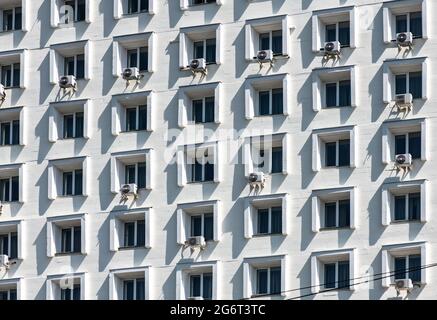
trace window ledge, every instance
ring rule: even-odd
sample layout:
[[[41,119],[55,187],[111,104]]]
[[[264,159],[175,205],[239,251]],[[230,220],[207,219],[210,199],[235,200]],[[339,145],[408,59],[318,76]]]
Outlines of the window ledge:
[[[148,249],[144,246],[122,246],[124,247],[119,247],[119,251],[127,251],[139,249]]]
[[[337,231],[350,230],[352,231],[353,229],[349,227],[324,227],[319,229],[321,230],[319,231]]]
[[[426,222],[424,220],[423,222],[418,219],[416,220],[402,220],[394,221],[394,220],[390,223],[394,225],[411,224],[421,224]]]
[[[18,29],[16,30],[10,30],[4,31],[0,31],[0,35],[8,34],[9,33],[13,33],[17,31],[23,31],[22,29]]]
[[[283,297],[284,295],[280,293],[274,294],[264,293],[266,294],[255,294],[251,295],[251,298],[261,298],[265,297],[263,298],[270,297]]]
[[[281,233],[269,233],[265,234],[255,234],[254,233],[253,238],[261,238],[272,237],[285,236]]]
[[[56,253],[55,256],[56,257],[74,256],[84,255],[80,252],[72,252],[70,253]]]
[[[189,181],[186,183],[192,185],[201,184],[214,184],[217,182],[211,181]]]
[[[144,14],[150,14],[150,13],[147,9],[146,11],[142,11],[133,13],[124,13],[123,12],[122,17],[133,17],[138,16]]]

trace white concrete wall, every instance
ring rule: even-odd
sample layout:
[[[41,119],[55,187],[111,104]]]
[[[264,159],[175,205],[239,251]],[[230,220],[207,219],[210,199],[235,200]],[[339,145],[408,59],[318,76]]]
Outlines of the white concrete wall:
[[[318,251],[354,248],[356,253],[357,276],[365,275],[371,267],[374,273],[382,272],[382,245],[423,241],[428,241],[428,263],[437,261],[436,220],[433,211],[437,204],[437,198],[431,196],[427,222],[385,226],[381,224],[382,201],[381,197],[382,183],[396,175],[381,160],[382,122],[392,116],[383,102],[383,60],[397,57],[397,48],[384,44],[382,0],[280,0],[266,1],[224,0],[222,5],[207,5],[181,11],[179,1],[156,0],[156,15],[141,14],[115,20],[111,1],[89,1],[93,6],[92,23],[80,22],[73,28],[52,28],[50,21],[51,0],[28,0],[28,31],[0,33],[0,51],[28,49],[27,88],[7,90],[8,96],[1,108],[23,106],[26,111],[26,146],[0,147],[0,165],[26,163],[26,202],[4,206],[0,221],[24,220],[24,259],[11,268],[4,278],[23,278],[22,299],[46,299],[46,276],[67,273],[86,273],[86,299],[109,299],[109,270],[152,266],[153,281],[150,286],[150,297],[156,299],[176,299],[178,263],[188,254],[177,243],[177,204],[211,200],[221,200],[222,232],[220,241],[207,248],[194,261],[221,261],[219,298],[238,299],[243,297],[243,264],[245,258],[287,255],[286,289],[311,286],[311,254]],[[221,163],[224,174],[220,183],[193,184],[178,188],[176,164],[167,164],[163,158],[167,145],[165,135],[168,129],[178,129],[178,87],[192,84],[191,72],[179,71],[179,28],[220,22],[223,26],[223,58],[220,66],[211,66],[205,82],[222,81],[222,122],[217,128],[243,130],[243,136],[252,129],[263,128],[269,133],[289,133],[291,137],[291,173],[269,177],[262,194],[288,193],[290,197],[290,228],[287,236],[244,238],[244,203],[249,193],[243,165]],[[322,66],[321,57],[312,52],[312,11],[348,5],[357,5],[357,49],[345,49],[338,65],[355,65],[359,67],[357,106],[352,108],[313,111],[311,70]],[[90,99],[92,103],[89,139],[49,142],[49,103],[57,101],[59,90],[57,85],[50,84],[50,45],[89,39],[93,45],[91,80],[80,80],[74,99]],[[291,58],[278,61],[271,70],[259,69],[258,63],[248,63],[245,58],[245,20],[284,14],[291,15]],[[110,164],[111,153],[142,149],[155,149],[154,173],[156,177],[153,189],[142,193],[137,201],[119,206],[120,197],[111,193]],[[131,86],[127,88],[123,79],[113,77],[113,58],[112,37],[127,33],[156,32],[157,71],[145,77],[137,87]],[[290,74],[292,85],[290,116],[255,118],[249,121],[245,117],[245,77],[258,74]],[[359,201],[356,217],[357,229],[312,233],[312,189],[356,186]],[[312,129],[355,125],[359,127],[356,168],[312,170]],[[112,211],[153,206],[153,248],[111,252],[109,228]],[[149,90],[156,92],[154,132],[111,134],[112,95]],[[87,213],[88,254],[48,258],[46,234],[47,217],[79,213]],[[88,196],[48,200],[48,168],[50,159],[90,156],[90,179]],[[354,291],[325,294],[309,298],[385,299],[396,296],[394,289],[383,288],[381,281],[375,281],[373,289],[357,286]],[[430,134],[429,159],[413,169],[406,179],[428,179],[431,195],[437,178],[436,165],[437,147]],[[419,40],[410,56],[429,57],[429,88],[437,83],[433,61],[437,54],[434,50],[437,31],[432,27],[428,32],[429,40]],[[427,117],[431,129],[437,125],[436,97],[430,88],[427,100],[416,106],[408,118]],[[427,285],[414,293],[413,298],[434,298],[437,281],[437,268],[427,270]],[[289,292],[288,297],[307,294],[309,290]],[[432,3],[428,7],[431,15],[437,15],[437,7]]]

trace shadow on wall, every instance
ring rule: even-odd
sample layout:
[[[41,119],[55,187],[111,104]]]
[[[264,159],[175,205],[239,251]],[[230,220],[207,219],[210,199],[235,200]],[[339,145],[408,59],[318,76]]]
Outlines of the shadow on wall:
[[[301,188],[304,189],[308,188],[314,178],[316,174],[312,169],[312,136],[310,133],[309,136],[299,152],[300,160],[301,158],[301,165],[302,179]]]
[[[300,43],[301,54],[302,64],[303,69],[307,69],[312,63],[316,56],[313,52],[312,49],[312,19],[310,18],[307,22],[303,28],[301,32],[297,37]]]
[[[99,198],[100,200],[100,207],[102,211],[108,210],[113,200],[115,195],[111,192],[108,190],[111,190],[111,182],[110,180],[111,178],[110,161],[106,161],[97,179],[98,179],[99,189],[97,190],[107,190],[107,192],[103,194],[101,193]],[[109,231],[109,226],[108,229]]]
[[[46,47],[49,40],[53,34],[54,30],[51,26],[51,1],[49,0],[45,0],[47,1],[43,1],[37,12],[37,20],[40,21],[41,25],[41,30],[45,31],[40,33],[40,46],[41,48]]]
[[[181,75],[181,73],[179,70],[179,33],[176,38],[172,41],[170,41],[165,50],[165,54],[168,56],[169,66],[168,84],[168,88],[173,88],[176,84],[178,80]]]
[[[301,105],[302,109],[302,125],[301,130],[306,131],[311,124],[315,118],[317,114],[313,109],[312,92],[311,90],[312,86],[312,76],[313,75],[309,74],[305,81],[303,85],[301,85],[297,94],[298,105]]]
[[[301,233],[302,236],[300,249],[302,252],[306,250],[316,235],[312,230],[312,198],[310,195],[298,213],[296,217],[300,217]]]
[[[172,268],[174,269],[172,271],[164,282],[162,288],[160,288],[159,296],[154,297],[158,300],[175,300],[176,298],[176,268]],[[168,294],[168,296],[165,295],[164,292],[167,293],[171,293],[173,294]]]
[[[180,245],[177,244],[177,215],[175,210],[168,221],[166,225],[164,226],[164,230],[166,234],[166,238],[165,243],[166,243],[165,258],[165,265],[171,265],[176,257],[177,258],[178,254],[181,254],[181,250]],[[178,261],[181,257],[178,257]],[[165,288],[165,283],[164,286]]]
[[[111,44],[100,60],[103,65],[103,77],[102,92],[102,96],[106,96],[111,90],[118,78],[114,77],[113,72],[113,63],[113,45]]]
[[[185,12],[181,10],[179,1],[166,1],[166,2],[168,5],[169,17],[170,21],[170,28],[175,28],[176,26],[179,22],[182,17],[185,13]]]
[[[232,286],[232,299],[235,300],[242,299],[243,295],[243,280],[242,282],[243,276],[243,263],[240,263],[240,265],[236,271],[231,279],[230,283]]]

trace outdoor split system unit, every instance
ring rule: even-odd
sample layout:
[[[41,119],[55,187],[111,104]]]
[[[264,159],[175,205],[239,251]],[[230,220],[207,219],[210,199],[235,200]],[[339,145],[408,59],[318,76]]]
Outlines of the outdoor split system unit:
[[[394,284],[396,289],[399,290],[409,290],[413,289],[413,284],[411,279],[398,279],[400,280],[395,280],[395,284]]]
[[[4,267],[8,268],[9,266],[9,257],[6,255],[0,255],[0,268],[3,267]]]
[[[197,247],[203,248],[206,246],[206,242],[204,237],[202,236],[194,236],[196,237],[192,237],[188,238],[186,242],[185,241],[186,246],[194,248]]]
[[[140,79],[140,75],[139,70],[137,67],[130,67],[132,68],[127,68],[123,69],[122,75],[123,79],[128,81],[131,80],[138,80]]]
[[[340,55],[341,50],[341,46],[340,42],[336,41],[332,41],[334,42],[326,42],[324,45],[324,51],[326,55]]]
[[[395,165],[400,168],[407,168],[411,167],[412,163],[412,155],[410,154],[399,154],[395,156]]]
[[[264,173],[260,172],[254,172],[249,175],[248,180],[250,184],[254,184],[258,183],[263,184],[265,182],[265,178]]]
[[[397,33],[396,36],[396,42],[398,46],[403,47],[411,47],[413,43],[413,34],[410,32],[404,32],[400,33]]]
[[[0,101],[4,101],[6,97],[6,93],[4,85],[0,84]]]
[[[400,109],[411,109],[411,108],[413,104],[413,98],[412,94],[408,93],[404,94],[399,94],[395,96],[395,105]]]
[[[120,191],[121,195],[126,197],[130,195],[137,195],[137,189],[138,189],[136,184],[125,184],[121,186]]]
[[[193,73],[200,72],[206,74],[207,72],[206,65],[206,61],[204,58],[200,58],[198,59],[192,59],[189,64],[189,68]]]
[[[259,63],[273,62],[273,51],[271,50],[261,50],[257,52],[256,59]]]
[[[73,88],[74,90],[77,86],[77,84],[75,76],[69,75],[64,75],[66,76],[61,76],[59,79],[59,86],[64,89],[68,89]]]

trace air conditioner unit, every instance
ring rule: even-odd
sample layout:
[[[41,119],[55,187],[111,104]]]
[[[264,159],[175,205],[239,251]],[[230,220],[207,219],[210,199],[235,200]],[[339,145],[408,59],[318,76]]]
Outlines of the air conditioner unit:
[[[257,52],[256,59],[259,63],[272,62],[273,60],[273,51],[271,50],[261,50]]]
[[[140,75],[139,70],[137,67],[130,67],[132,68],[127,68],[123,69],[122,76],[124,80],[136,80],[140,79]]]
[[[199,296],[195,297],[188,297],[187,300],[199,301],[203,301],[204,299],[203,297]]]
[[[60,87],[65,89],[70,88],[76,88],[77,84],[75,76],[69,75],[65,75],[67,76],[61,76],[59,79],[59,85]]]
[[[412,155],[410,154],[399,154],[395,156],[395,165],[398,167],[405,167],[403,168],[410,167],[412,164]]]
[[[204,237],[202,236],[194,236],[196,237],[191,237],[187,239],[186,244],[187,246],[192,247],[200,247],[202,248],[206,246],[206,242]]]
[[[6,255],[0,255],[0,267],[5,267],[9,266],[9,257]]]
[[[339,55],[341,51],[341,46],[340,42],[336,41],[332,41],[334,42],[326,42],[324,45],[324,50],[325,54],[330,55]]]
[[[396,42],[398,46],[404,47],[411,46],[413,42],[413,34],[410,32],[404,32],[400,33],[397,33],[396,36]]]
[[[6,97],[6,93],[4,85],[0,84],[0,100],[3,101],[4,101],[4,100]]]
[[[408,289],[413,289],[413,284],[411,279],[398,279],[400,280],[395,280],[395,282],[394,284],[396,289],[400,290],[405,289],[410,290]]]
[[[264,183],[265,181],[265,176],[263,172],[254,172],[249,175],[248,180],[250,184],[257,183]]]
[[[135,184],[123,184],[120,189],[120,193],[124,196],[133,195],[137,195],[137,185]]]
[[[395,105],[400,109],[409,109],[412,107],[413,103],[413,98],[412,94],[408,93],[406,94],[399,94],[395,96]]]
[[[189,64],[189,68],[194,72],[201,72],[205,73],[206,71],[206,61],[204,58],[201,58],[197,59],[192,59]]]

